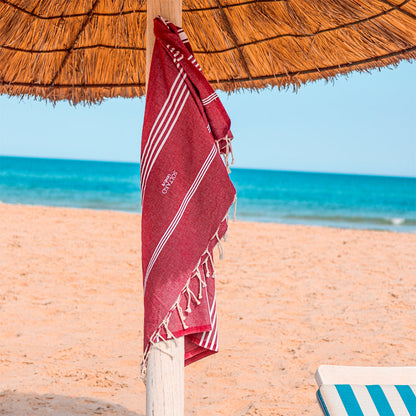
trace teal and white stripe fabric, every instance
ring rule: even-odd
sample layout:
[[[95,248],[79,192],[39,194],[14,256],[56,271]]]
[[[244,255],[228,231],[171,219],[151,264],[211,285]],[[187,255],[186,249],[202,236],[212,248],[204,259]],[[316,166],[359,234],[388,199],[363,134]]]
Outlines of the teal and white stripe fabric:
[[[416,385],[357,385],[347,384],[325,385],[321,385],[317,393],[318,400],[325,415],[328,416],[416,416]]]

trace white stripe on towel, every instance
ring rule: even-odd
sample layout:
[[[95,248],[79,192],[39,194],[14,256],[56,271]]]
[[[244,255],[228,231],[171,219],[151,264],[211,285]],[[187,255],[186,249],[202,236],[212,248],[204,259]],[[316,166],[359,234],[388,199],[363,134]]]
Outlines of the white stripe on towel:
[[[143,176],[145,172],[145,166],[147,162],[149,152],[151,148],[154,144],[154,136],[156,136],[160,130],[166,123],[166,118],[170,115],[171,109],[175,102],[176,97],[182,86],[187,75],[183,74],[183,70],[181,70],[173,83],[165,102],[160,111],[155,121],[149,134],[148,139],[142,153],[141,158],[141,181],[143,184]]]
[[[217,152],[217,148],[215,144],[214,144],[204,163],[200,169],[191,186],[188,190],[177,212],[162,237],[155,249],[148,264],[145,276],[144,283],[144,294],[146,289],[148,277],[155,263],[163,248],[176,228],[180,221],[184,213],[186,208],[199,186],[214,158]]]

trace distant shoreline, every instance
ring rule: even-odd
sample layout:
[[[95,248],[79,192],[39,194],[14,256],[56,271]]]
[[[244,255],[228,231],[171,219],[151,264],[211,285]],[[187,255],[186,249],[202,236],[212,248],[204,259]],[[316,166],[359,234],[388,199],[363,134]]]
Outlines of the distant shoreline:
[[[230,221],[240,223],[257,225],[261,224],[266,225],[268,224],[280,226],[298,227],[332,229],[365,231],[380,232],[384,232],[414,235],[416,231],[402,231],[387,229],[369,228],[361,227],[363,228],[354,227],[330,225],[295,223],[268,221],[258,221],[242,218],[237,215],[236,219],[235,221],[230,214]],[[92,213],[97,212],[102,212],[116,215],[120,214],[133,215],[141,218],[141,212],[126,211],[103,208],[90,208],[82,207],[60,206],[56,206],[37,204],[8,203],[6,202],[0,201],[0,205],[13,207],[14,206],[21,208],[27,207],[30,208],[41,208],[45,210],[51,209],[54,210],[63,210],[68,211],[83,212],[83,211]]]

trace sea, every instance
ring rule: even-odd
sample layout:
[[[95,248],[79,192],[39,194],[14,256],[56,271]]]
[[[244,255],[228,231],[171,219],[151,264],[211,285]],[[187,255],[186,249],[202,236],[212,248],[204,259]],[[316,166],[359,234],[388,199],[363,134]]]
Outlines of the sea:
[[[416,178],[323,173],[316,173],[233,168],[230,175],[237,191],[237,220],[325,226],[416,233]],[[12,157],[0,157],[0,202],[14,204],[43,205],[134,212],[140,212],[139,163],[130,163],[108,162]]]

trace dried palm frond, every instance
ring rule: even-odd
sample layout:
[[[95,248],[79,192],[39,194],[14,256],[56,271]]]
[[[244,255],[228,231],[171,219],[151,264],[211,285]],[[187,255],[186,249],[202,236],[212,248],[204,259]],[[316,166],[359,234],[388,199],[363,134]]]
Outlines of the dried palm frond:
[[[209,81],[218,89],[232,91],[242,88],[259,89],[270,86],[289,87],[320,79],[327,79],[356,70],[362,71],[394,64],[404,59],[409,60],[416,58],[416,0],[313,0],[183,0],[183,26],[194,48],[195,55]],[[132,0],[0,0],[0,93],[20,96],[29,95],[54,101],[68,100],[75,104],[80,102],[93,103],[108,97],[136,97],[145,94],[145,59],[146,1]]]

